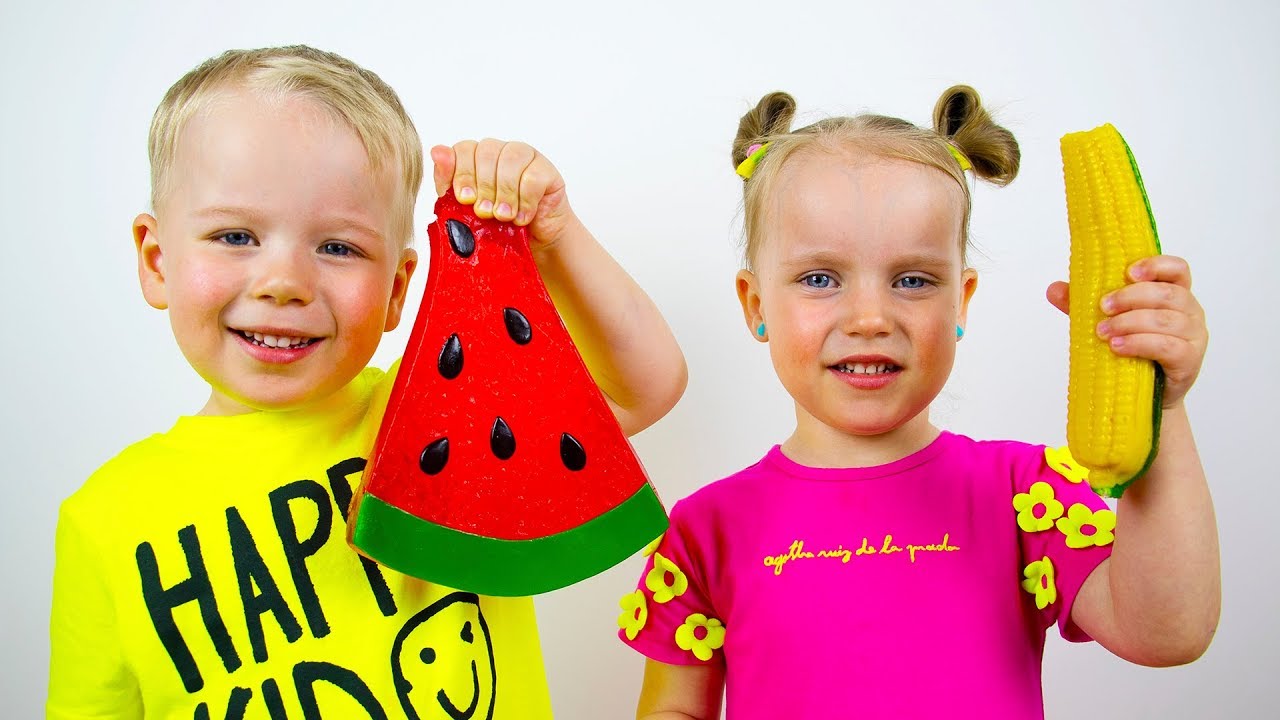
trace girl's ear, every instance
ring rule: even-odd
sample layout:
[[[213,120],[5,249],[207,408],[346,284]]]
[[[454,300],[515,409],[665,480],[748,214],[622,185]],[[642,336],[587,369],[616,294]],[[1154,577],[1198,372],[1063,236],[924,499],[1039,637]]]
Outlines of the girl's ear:
[[[958,326],[963,328],[967,323],[967,310],[969,303],[977,288],[978,280],[976,270],[971,268],[967,268],[962,271],[962,293],[957,322]]]
[[[417,264],[417,252],[411,248],[406,248],[402,253],[393,283],[384,326],[384,333],[395,329],[400,321],[409,284]]]
[[[138,261],[138,275],[144,297],[148,304],[157,309],[166,309],[168,304],[164,273],[162,252],[158,239],[158,222],[154,216],[145,213],[137,215],[131,227]]]
[[[759,291],[758,279],[751,271],[744,269],[738,272],[736,276],[736,289],[742,308],[746,324],[753,338],[760,342],[767,342],[766,321],[763,316]]]

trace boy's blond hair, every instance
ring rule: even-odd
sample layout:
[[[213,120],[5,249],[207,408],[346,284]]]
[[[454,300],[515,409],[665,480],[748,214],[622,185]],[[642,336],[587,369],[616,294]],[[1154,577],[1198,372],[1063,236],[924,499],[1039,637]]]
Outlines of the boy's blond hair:
[[[754,108],[741,118],[730,156],[735,169],[763,142],[769,146],[744,185],[745,267],[751,271],[765,235],[767,198],[772,198],[782,168],[793,158],[808,153],[867,153],[880,157],[906,160],[938,169],[956,181],[963,192],[964,213],[961,228],[962,255],[967,244],[972,195],[964,172],[971,169],[977,177],[1003,187],[1016,177],[1020,163],[1020,149],[1012,134],[993,120],[973,88],[959,84],[946,90],[935,104],[932,131],[897,118],[871,114],[828,118],[794,131],[790,126],[796,110],[795,100],[786,92],[773,92],[763,97]]]
[[[414,207],[424,173],[421,140],[395,92],[375,74],[338,55],[302,45],[248,50],[231,50],[208,60],[189,72],[170,88],[153,115],[149,136],[152,208],[156,210],[169,189],[168,185],[179,137],[188,121],[221,92],[241,88],[275,97],[300,96],[318,103],[352,128],[361,140],[374,173],[387,169],[399,176],[392,229],[402,248],[412,239]]]

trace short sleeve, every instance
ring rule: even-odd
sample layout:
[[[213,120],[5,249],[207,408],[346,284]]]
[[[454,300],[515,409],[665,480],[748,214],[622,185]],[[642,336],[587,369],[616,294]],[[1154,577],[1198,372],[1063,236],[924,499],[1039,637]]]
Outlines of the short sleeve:
[[[679,665],[722,663],[726,628],[706,594],[703,548],[699,546],[687,503],[683,501],[672,508],[669,531],[647,550],[646,563],[635,590],[620,600],[621,612],[618,621],[620,639],[649,658],[663,663]]]
[[[143,718],[143,708],[137,681],[124,661],[118,634],[114,609],[99,562],[86,530],[64,503],[57,526],[55,546],[55,561],[50,629],[51,651],[46,717],[50,720],[68,720],[88,718]]]
[[[1057,623],[1062,637],[1073,642],[1089,641],[1090,637],[1071,620],[1071,611],[1078,591],[1095,568],[1111,554],[1116,522],[1115,512],[1087,484],[1087,471],[1072,459],[1067,448],[1045,448],[1031,455],[1015,478],[1015,491],[1010,516],[1017,525],[1021,555],[1021,575],[1016,579],[1021,583],[1024,599],[1040,616],[1042,629]]]

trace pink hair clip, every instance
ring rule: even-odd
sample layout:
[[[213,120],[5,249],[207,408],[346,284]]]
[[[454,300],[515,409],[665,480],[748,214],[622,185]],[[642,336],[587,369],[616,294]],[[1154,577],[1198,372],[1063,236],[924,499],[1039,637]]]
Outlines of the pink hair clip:
[[[748,147],[746,158],[740,163],[736,169],[736,173],[745,180],[749,180],[759,162],[764,156],[769,144],[767,141],[766,143],[755,143]]]

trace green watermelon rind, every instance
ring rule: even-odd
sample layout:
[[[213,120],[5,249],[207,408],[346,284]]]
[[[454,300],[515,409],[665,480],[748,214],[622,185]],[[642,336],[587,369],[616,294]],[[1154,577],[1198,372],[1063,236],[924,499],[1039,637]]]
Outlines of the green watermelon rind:
[[[521,541],[487,537],[448,528],[415,516],[367,493],[359,501],[353,543],[364,555],[393,570],[445,586],[497,597],[521,597],[557,590],[605,571],[667,530],[668,518],[650,484],[646,483],[628,499],[608,511],[576,527],[549,536]],[[448,548],[448,555],[441,555],[442,548]]]
[[[1151,361],[1155,368],[1155,379],[1153,391],[1152,426],[1152,441],[1150,449],[1142,467],[1133,475],[1125,480],[1106,487],[1094,487],[1095,492],[1102,496],[1117,500],[1139,478],[1145,475],[1153,463],[1159,451],[1159,439],[1162,420],[1164,379],[1163,369],[1158,363]],[[1157,255],[1163,252],[1153,211],[1136,159],[1128,143],[1112,125],[1124,148],[1146,210],[1156,249]]]

